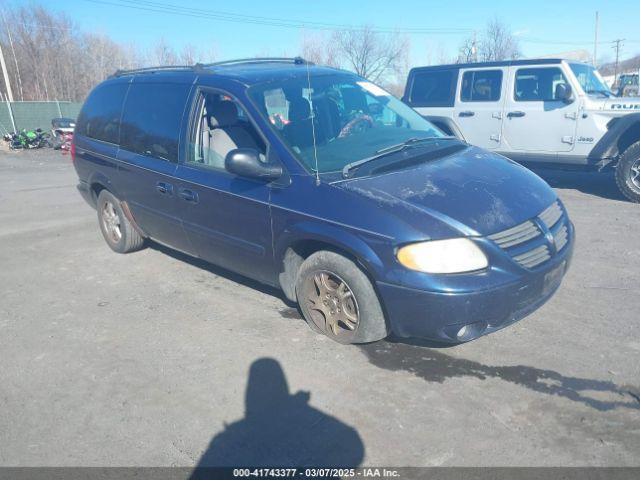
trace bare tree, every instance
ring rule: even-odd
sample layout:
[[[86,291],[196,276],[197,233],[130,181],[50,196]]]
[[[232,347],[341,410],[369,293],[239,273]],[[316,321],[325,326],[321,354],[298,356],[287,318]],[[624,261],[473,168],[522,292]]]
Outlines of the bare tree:
[[[458,62],[491,61],[495,61],[515,59],[521,57],[521,53],[517,37],[513,35],[508,26],[503,23],[498,19],[494,18],[488,22],[478,41],[474,35],[464,40],[459,49]]]
[[[369,26],[362,27],[364,28],[338,31],[332,35],[331,42],[335,44],[339,58],[358,74],[375,82],[386,78],[393,74],[400,73],[406,65],[409,46],[408,39],[398,34],[383,34],[375,31]]]
[[[458,59],[457,58],[458,63],[466,63],[473,62],[477,61],[478,55],[477,43],[474,37],[469,37],[463,41],[459,48]]]
[[[481,44],[480,52],[482,61],[497,61],[520,58],[521,54],[517,38],[513,35],[508,26],[502,23],[499,19],[495,18],[488,22]]]
[[[340,65],[338,55],[337,45],[324,35],[316,34],[304,34],[302,39],[301,52],[301,56],[305,59],[319,65],[324,65],[332,67],[339,67]]]

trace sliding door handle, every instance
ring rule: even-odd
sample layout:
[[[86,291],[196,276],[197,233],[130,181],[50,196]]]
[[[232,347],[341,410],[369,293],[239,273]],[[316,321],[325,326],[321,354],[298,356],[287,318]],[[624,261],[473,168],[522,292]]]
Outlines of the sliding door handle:
[[[180,198],[188,202],[193,203],[198,203],[198,194],[195,192],[191,190],[187,189],[181,189],[178,194]]]
[[[507,117],[512,118],[516,118],[523,117],[525,116],[525,112],[521,111],[512,111],[507,114]]]

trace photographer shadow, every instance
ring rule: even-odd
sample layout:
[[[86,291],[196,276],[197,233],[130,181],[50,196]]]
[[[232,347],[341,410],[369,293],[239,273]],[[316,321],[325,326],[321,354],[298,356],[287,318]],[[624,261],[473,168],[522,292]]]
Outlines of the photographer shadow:
[[[191,478],[207,478],[207,467],[342,467],[358,467],[364,458],[364,444],[355,429],[335,418],[309,406],[310,393],[301,391],[290,395],[286,378],[278,361],[268,358],[262,358],[253,362],[250,368],[245,397],[245,418],[225,426],[224,430],[214,436],[199,462]]]

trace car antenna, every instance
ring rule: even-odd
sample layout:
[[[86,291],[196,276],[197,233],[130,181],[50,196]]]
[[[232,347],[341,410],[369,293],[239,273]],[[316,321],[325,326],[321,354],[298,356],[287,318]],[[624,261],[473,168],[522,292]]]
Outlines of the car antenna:
[[[310,110],[312,131],[313,147],[315,167],[316,179],[316,185],[319,186],[321,182],[319,176],[318,161],[316,143],[316,137],[314,119],[315,115],[314,113],[312,97],[311,92],[311,87],[309,66],[309,62],[305,62],[306,66],[307,77],[308,85],[308,98],[310,105]]]

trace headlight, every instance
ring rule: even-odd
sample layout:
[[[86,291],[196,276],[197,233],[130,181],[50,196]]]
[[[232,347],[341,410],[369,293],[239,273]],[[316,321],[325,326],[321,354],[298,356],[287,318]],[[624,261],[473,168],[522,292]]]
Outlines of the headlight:
[[[429,273],[456,273],[467,272],[484,269],[488,266],[488,259],[479,247],[469,239],[463,238],[429,241],[412,244],[400,248],[397,253],[397,258],[402,265],[413,270]]]

